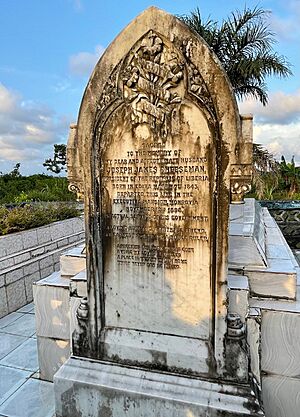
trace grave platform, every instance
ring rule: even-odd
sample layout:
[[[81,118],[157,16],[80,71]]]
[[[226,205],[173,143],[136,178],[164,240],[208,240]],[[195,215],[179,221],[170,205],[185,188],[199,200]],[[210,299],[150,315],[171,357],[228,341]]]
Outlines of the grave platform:
[[[118,417],[125,415],[129,417],[157,417],[157,409],[160,417],[207,417],[230,417],[263,416],[256,398],[249,388],[225,384],[220,384],[199,379],[161,372],[154,372],[142,369],[117,365],[112,363],[87,360],[71,357],[64,366],[55,376],[56,412],[56,417],[62,417],[66,415],[82,415]]]

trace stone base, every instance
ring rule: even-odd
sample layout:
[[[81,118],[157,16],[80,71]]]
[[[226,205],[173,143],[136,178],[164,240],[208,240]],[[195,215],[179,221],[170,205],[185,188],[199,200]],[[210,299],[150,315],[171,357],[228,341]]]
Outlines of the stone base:
[[[138,368],[131,368],[106,362],[101,362],[71,357],[61,368],[54,377],[56,404],[56,417],[72,417],[76,416],[87,417],[147,417],[225,417],[264,416],[250,388],[216,383],[190,377],[183,377],[178,375],[154,372]]]

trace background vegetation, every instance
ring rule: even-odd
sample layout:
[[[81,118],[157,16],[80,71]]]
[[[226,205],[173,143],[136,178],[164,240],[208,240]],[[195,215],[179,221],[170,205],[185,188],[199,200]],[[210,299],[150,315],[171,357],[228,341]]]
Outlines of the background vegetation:
[[[0,204],[7,204],[27,202],[50,201],[72,201],[76,200],[76,195],[68,190],[68,182],[66,177],[55,177],[42,174],[37,174],[29,176],[22,176],[19,171],[20,164],[16,164],[13,170],[9,173],[6,174],[0,173]]]
[[[45,225],[57,221],[66,219],[80,215],[81,211],[75,206],[76,195],[68,190],[68,182],[66,177],[54,177],[42,174],[37,174],[29,176],[22,176],[20,173],[20,164],[16,164],[12,171],[6,174],[0,173],[0,235],[3,235]]]
[[[278,54],[273,47],[276,42],[275,34],[270,29],[268,22],[268,18],[269,12],[258,7],[250,8],[245,7],[243,11],[238,10],[234,12],[220,23],[210,19],[203,20],[199,8],[180,18],[185,23],[194,31],[202,37],[216,54],[228,76],[235,94],[238,99],[248,98],[251,97],[259,101],[264,105],[268,103],[268,98],[266,81],[269,76],[286,77],[292,75],[291,66],[287,59],[282,55]]]
[[[253,174],[252,193],[248,196],[252,196],[260,200],[300,200],[300,167],[295,165],[294,156],[288,163],[283,155],[280,162],[276,161],[272,154],[260,145],[253,144],[253,165],[254,169]]]
[[[62,203],[48,203],[46,204],[38,204],[32,205],[28,204],[22,207],[18,206],[12,208],[8,208],[4,206],[0,206],[0,235],[5,235],[10,233],[17,232],[45,225],[53,222],[75,217],[80,215],[82,212],[73,205]]]

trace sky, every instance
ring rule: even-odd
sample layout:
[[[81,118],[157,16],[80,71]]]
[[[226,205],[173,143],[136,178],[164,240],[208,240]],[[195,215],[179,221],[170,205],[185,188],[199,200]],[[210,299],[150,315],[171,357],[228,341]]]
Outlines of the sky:
[[[0,0],[0,172],[10,172],[17,162],[21,163],[21,171],[23,175],[46,172],[42,165],[45,159],[53,155],[53,143],[67,143],[69,125],[77,120],[78,111],[85,87],[96,63],[105,49],[125,26],[147,7],[154,5],[172,14],[178,15],[187,14],[198,6],[204,19],[208,17],[220,21],[236,9],[243,10],[245,6],[250,7],[258,6],[269,11],[268,22],[278,41],[274,48],[278,53],[285,55],[292,66],[293,76],[287,79],[271,78],[267,80],[269,99],[269,104],[265,107],[251,99],[239,103],[240,113],[254,113],[254,142],[262,144],[279,159],[283,153],[289,161],[294,154],[296,162],[300,164],[300,0],[251,0],[247,1],[233,0],[226,2],[218,0],[162,0],[158,1],[132,0]]]

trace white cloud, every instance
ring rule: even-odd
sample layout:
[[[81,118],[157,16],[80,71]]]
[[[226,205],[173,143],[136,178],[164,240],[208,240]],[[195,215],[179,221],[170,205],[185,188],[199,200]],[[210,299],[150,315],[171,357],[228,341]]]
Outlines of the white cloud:
[[[83,5],[81,0],[69,0],[69,1],[73,6],[76,11],[81,11],[83,9]]]
[[[104,51],[104,47],[97,45],[93,53],[87,52],[80,52],[74,55],[69,58],[69,68],[71,72],[76,75],[83,76],[90,75],[100,57]]]
[[[300,165],[300,122],[292,123],[288,125],[270,124],[262,124],[254,126],[254,142],[262,144],[274,155],[277,160],[281,160],[280,159],[283,154],[289,161],[294,154],[297,165]]]
[[[269,102],[267,106],[263,106],[258,102],[252,99],[244,100],[240,105],[241,112],[246,113],[253,113],[255,117],[258,122],[268,123],[273,122],[273,123],[288,124],[292,122],[296,121],[300,119],[300,89],[299,89],[292,93],[287,93],[280,91],[274,92],[269,95]]]
[[[3,113],[8,113],[12,110],[16,103],[18,99],[18,97],[15,93],[8,91],[0,82],[0,112]]]
[[[252,113],[254,117],[254,128],[253,132],[254,138],[254,142],[261,144],[267,148],[279,161],[283,154],[289,161],[294,154],[297,165],[300,165],[300,89],[292,93],[276,92],[270,95],[269,104],[265,107],[253,100],[247,100],[239,104],[241,113]]]
[[[284,41],[293,41],[297,40],[300,34],[299,20],[300,18],[300,4],[299,0],[286,0],[283,5],[287,13],[285,17],[275,15],[275,14],[271,15],[270,22],[271,29],[275,32],[276,35]]]
[[[70,89],[71,85],[71,83],[69,81],[63,80],[56,83],[57,84],[52,87],[55,92],[57,93],[61,93],[65,91]]]
[[[41,173],[42,169],[42,163],[46,157],[51,156],[52,144],[64,142],[68,132],[69,120],[65,117],[59,117],[50,109],[46,106],[35,102],[22,100],[21,96],[10,90],[0,83],[0,159],[1,165],[8,161],[16,162],[25,161],[30,161],[35,164],[39,161]],[[1,166],[0,171],[3,171]]]

